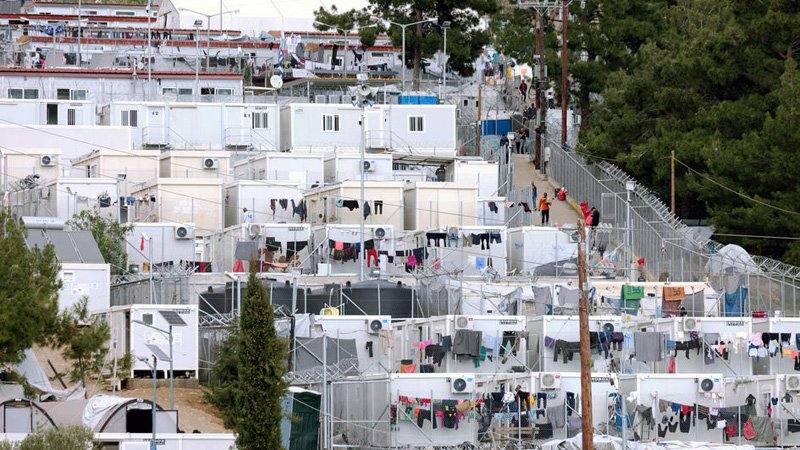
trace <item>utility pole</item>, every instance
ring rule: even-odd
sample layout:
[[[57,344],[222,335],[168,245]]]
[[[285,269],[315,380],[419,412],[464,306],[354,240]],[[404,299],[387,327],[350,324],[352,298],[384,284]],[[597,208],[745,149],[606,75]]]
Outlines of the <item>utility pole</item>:
[[[671,211],[674,216],[676,214],[675,201],[675,152],[673,149],[671,152]]]
[[[541,13],[537,10],[536,17],[537,22],[536,31],[536,54],[538,59],[539,71],[539,77],[535,85],[536,90],[535,107],[536,111],[535,144],[535,156],[534,161],[536,169],[540,170],[542,153],[541,149],[542,143],[542,135],[544,132],[544,124],[546,123],[544,114],[542,96],[542,84],[544,83],[545,73],[544,57],[542,53],[541,39],[542,21]]]
[[[578,247],[578,268],[580,296],[579,311],[580,337],[581,396],[582,446],[582,450],[593,450],[593,426],[591,380],[591,355],[589,331],[589,301],[587,293],[588,289],[585,246],[586,240],[585,224],[578,220],[578,230],[580,237],[580,243]]]
[[[567,35],[568,13],[568,4],[567,0],[562,0],[562,47],[561,51],[562,55],[562,84],[561,103],[562,137],[562,147],[567,141],[567,103],[568,90],[567,86],[568,82],[567,59]]]
[[[482,126],[481,115],[481,105],[482,81],[479,81],[478,94],[478,116],[477,139],[476,143],[477,149],[477,156],[481,156],[481,131]]]

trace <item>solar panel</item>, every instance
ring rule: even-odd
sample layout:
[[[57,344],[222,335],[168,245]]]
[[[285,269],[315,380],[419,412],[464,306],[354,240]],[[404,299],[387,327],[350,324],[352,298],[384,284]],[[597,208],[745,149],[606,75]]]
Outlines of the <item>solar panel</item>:
[[[36,229],[27,229],[27,242],[29,248],[38,247],[43,250],[49,243],[42,230]]]
[[[159,360],[169,362],[170,360],[169,356],[164,353],[158,346],[151,344],[145,344],[145,345]]]
[[[75,231],[69,232],[82,259],[84,263],[103,264],[105,263],[104,259],[95,240],[90,231],[84,231]]]
[[[177,326],[187,326],[187,324],[180,316],[177,312],[170,310],[161,310],[159,312],[164,319],[170,324],[168,325]]]
[[[62,230],[48,230],[47,234],[55,248],[57,259],[63,263],[84,263],[80,257],[67,232]]]

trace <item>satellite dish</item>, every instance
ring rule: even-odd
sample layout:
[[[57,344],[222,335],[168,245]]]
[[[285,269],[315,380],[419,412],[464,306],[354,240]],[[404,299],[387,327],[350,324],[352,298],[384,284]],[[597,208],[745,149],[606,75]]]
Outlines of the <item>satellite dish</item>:
[[[273,88],[278,89],[282,88],[283,82],[282,78],[278,75],[273,75],[270,79],[270,84]]]

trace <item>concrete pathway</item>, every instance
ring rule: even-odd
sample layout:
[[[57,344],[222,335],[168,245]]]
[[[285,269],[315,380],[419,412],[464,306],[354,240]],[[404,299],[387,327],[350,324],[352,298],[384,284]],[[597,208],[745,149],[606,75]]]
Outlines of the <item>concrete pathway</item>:
[[[512,161],[514,172],[514,179],[513,190],[522,189],[530,185],[531,180],[536,184],[539,199],[546,190],[548,197],[555,197],[554,193],[559,186],[553,183],[549,176],[547,179],[536,170],[534,164],[530,162],[529,155],[513,154]],[[559,201],[556,197],[550,211],[550,221],[551,225],[575,224],[582,219],[582,215],[579,209],[579,205],[568,196],[566,201]],[[534,224],[539,225],[541,221],[537,214],[534,218]]]

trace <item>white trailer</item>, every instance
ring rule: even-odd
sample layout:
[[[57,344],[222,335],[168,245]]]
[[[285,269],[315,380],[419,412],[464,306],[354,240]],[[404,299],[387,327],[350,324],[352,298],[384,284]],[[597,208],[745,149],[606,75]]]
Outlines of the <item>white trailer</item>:
[[[505,226],[507,217],[512,216],[519,210],[523,209],[506,208],[506,197],[478,197],[476,210],[477,214],[477,225],[482,226]]]
[[[796,336],[800,331],[800,318],[771,317],[764,319],[753,319],[753,332],[761,332],[787,334],[789,335],[790,348],[800,350],[797,346]],[[796,390],[800,392],[800,378],[795,363],[795,359],[781,355],[776,357],[761,358],[754,368],[755,374],[764,375],[777,375],[781,374],[790,375],[797,377],[798,382]]]
[[[577,258],[578,243],[571,235],[556,228],[548,227],[521,227],[509,229],[508,234],[508,246],[510,269],[515,270],[520,273],[548,275],[562,275],[561,265],[566,262]]]
[[[310,235],[310,224],[249,223],[231,226],[222,231],[217,231],[205,241],[205,253],[217,264],[221,271],[233,270],[238,259],[243,263],[242,270],[247,268],[248,260],[255,250],[256,259],[262,261],[260,272],[289,272],[293,267],[310,271],[313,265],[309,256],[312,250]]]
[[[418,234],[421,245],[426,246],[428,253],[428,264],[438,265],[444,270],[451,272],[455,270],[462,271],[465,276],[481,276],[488,272],[503,276],[507,274],[506,255],[507,250],[506,245],[507,236],[505,227],[463,226],[454,225],[426,229]]]
[[[670,318],[654,319],[653,324],[653,331],[669,333],[667,339],[678,342],[689,341],[691,332],[698,332],[701,346],[698,350],[680,351],[674,353],[675,373],[694,373],[719,372],[726,376],[749,376],[754,374],[755,358],[750,358],[747,354],[747,346],[737,336],[745,336],[749,339],[753,331],[753,319],[749,317],[724,318],[716,317],[676,317]],[[738,348],[730,353],[727,360],[716,356],[716,342],[718,338],[731,343]],[[654,373],[667,373],[672,355],[668,354],[665,360],[653,363]],[[708,363],[704,357],[704,352],[707,348],[711,349],[713,357],[713,363]],[[759,358],[765,363],[771,358]]]
[[[520,339],[518,348],[509,354],[502,347],[505,342],[513,343],[517,334],[526,330],[526,321],[524,316],[447,315],[423,319],[411,319],[395,324],[395,354],[393,364],[394,371],[399,371],[402,361],[411,361],[418,366],[431,366],[435,372],[461,372],[470,370],[479,373],[489,374],[511,372],[513,367],[525,368],[528,345],[527,339]],[[486,348],[486,358],[481,360],[478,367],[472,358],[459,358],[453,350],[445,352],[440,364],[420,350],[420,342],[432,341],[434,345],[440,346],[444,337],[449,337],[451,342],[455,340],[455,336],[460,330],[481,331],[484,340],[482,344]],[[486,347],[487,342],[497,343],[496,349]]]
[[[314,227],[313,232],[314,248],[323,248],[321,256],[316,256],[317,268],[317,275],[337,275],[350,274],[354,275],[360,273],[360,262],[358,258],[353,260],[347,257],[347,261],[340,259],[335,259],[335,243],[340,242],[347,246],[352,246],[361,242],[359,225],[348,225],[330,224],[328,225]],[[392,254],[395,250],[395,228],[390,225],[365,225],[365,247],[369,246],[369,240],[377,251],[386,251]],[[380,269],[382,275],[392,275],[404,273],[404,268],[396,268],[400,265],[388,263],[388,257],[385,271],[378,260],[377,266],[374,260],[369,260],[368,256],[364,255],[366,273],[375,268]],[[396,262],[400,258],[395,258]]]
[[[314,319],[314,337],[326,336],[333,339],[342,339],[355,340],[357,354],[350,356],[358,359],[358,370],[361,375],[385,374],[391,371],[394,350],[386,346],[382,346],[381,339],[381,331],[391,332],[393,328],[391,316],[332,316],[316,315]]]
[[[128,255],[128,266],[136,267],[139,272],[146,272],[146,264],[165,264],[169,266],[180,266],[181,261],[196,261],[195,244],[195,230],[192,224],[139,222],[128,224],[134,227],[126,236],[125,250]],[[144,246],[141,244],[144,237]]]
[[[640,436],[649,436],[649,440],[663,441],[702,442],[725,442],[723,436],[724,429],[714,428],[709,430],[705,420],[697,420],[696,409],[688,422],[688,432],[681,432],[679,422],[681,414],[668,408],[665,412],[660,411],[659,402],[663,400],[683,406],[693,407],[700,405],[715,408],[735,405],[735,400],[731,400],[725,393],[725,381],[721,373],[709,373],[681,374],[640,374],[636,376],[636,405],[655,406],[657,409],[655,418],[656,428],[650,431],[640,430]],[[662,428],[666,433],[664,437],[660,437],[655,432]],[[668,427],[671,423],[675,431],[669,431]],[[667,424],[661,422],[666,416]]]
[[[580,333],[580,324],[576,316],[540,316],[528,318],[527,327],[530,342],[529,347],[540,351],[529,352],[527,365],[534,371],[549,372],[580,372],[580,353],[575,350],[579,347]],[[617,332],[622,331],[623,324],[619,316],[589,316],[589,332],[608,331]],[[599,372],[604,372],[603,368],[610,372],[610,366],[604,354],[594,351],[592,355],[594,371]],[[559,348],[559,353],[555,354],[556,346],[550,347],[545,345],[546,338],[568,342],[569,346],[565,349]],[[611,351],[611,355],[621,357],[621,352]],[[538,346],[534,347],[532,342],[538,342]]]
[[[243,208],[247,208],[249,213],[252,213],[253,223],[301,223],[300,215],[293,212],[292,204],[298,204],[303,198],[303,190],[299,181],[267,181],[261,180],[255,181],[241,180],[224,185],[223,189],[226,195],[225,208],[225,223],[226,227],[242,224],[244,220]]]
[[[323,181],[323,154],[313,153],[287,153],[261,152],[233,164],[233,175],[236,180],[246,180],[293,181],[299,183],[303,190],[309,189],[313,185],[321,185]]]
[[[332,382],[331,392],[333,440],[340,442],[345,439],[364,448],[371,447],[393,448],[402,447],[422,447],[434,444],[438,446],[454,446],[466,441],[475,442],[478,428],[477,420],[473,418],[459,420],[457,429],[451,424],[443,426],[440,416],[432,415],[437,424],[427,418],[431,401],[452,401],[459,402],[475,400],[478,396],[476,385],[479,380],[474,373],[433,373],[429,374],[392,374],[387,377],[364,378]],[[389,412],[390,407],[396,407],[398,415],[395,428],[390,425]],[[415,413],[416,405],[421,412]]]
[[[359,153],[347,152],[338,152],[325,155],[324,161],[325,183],[327,184],[345,181],[359,181],[363,171],[365,181],[394,181],[392,166],[392,154],[365,154],[363,170],[361,164],[361,156]]]
[[[170,365],[166,360],[170,354],[169,329],[172,321],[172,355],[175,378],[196,378],[198,369],[198,305],[154,305],[135,304],[116,307],[93,313],[111,325],[111,357],[120,358],[129,352],[133,354],[133,365],[130,373],[118,374],[119,379],[130,377],[151,377],[151,368],[137,358],[146,358],[151,360],[154,354],[158,359],[158,378],[168,378]]]
[[[417,182],[405,184],[403,193],[405,209],[404,226],[405,230],[416,230],[431,227],[459,225],[471,226],[477,224],[477,186],[468,186],[445,182]]]
[[[472,186],[478,186],[478,197],[494,197],[498,195],[499,183],[499,165],[494,161],[456,160],[452,167],[452,182]]]

